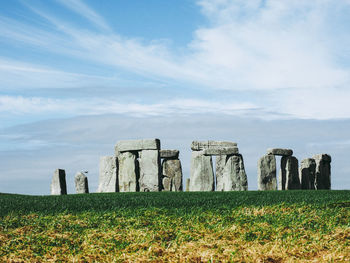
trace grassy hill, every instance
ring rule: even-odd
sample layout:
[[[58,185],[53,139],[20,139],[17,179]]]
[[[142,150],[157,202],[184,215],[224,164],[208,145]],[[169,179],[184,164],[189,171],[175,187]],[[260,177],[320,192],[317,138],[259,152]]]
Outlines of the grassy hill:
[[[247,192],[209,192],[113,193],[59,196],[35,196],[0,194],[0,261],[55,261],[98,262],[173,261],[213,262],[224,261],[267,262],[304,261],[308,260],[323,261],[350,261],[350,191],[249,191]]]

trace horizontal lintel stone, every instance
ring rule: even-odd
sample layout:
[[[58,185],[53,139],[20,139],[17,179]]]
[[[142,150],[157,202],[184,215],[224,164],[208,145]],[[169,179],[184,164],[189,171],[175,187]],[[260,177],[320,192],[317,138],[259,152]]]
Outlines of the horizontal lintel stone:
[[[289,156],[293,155],[293,150],[289,149],[277,148],[270,148],[268,149],[267,150],[267,154],[269,155],[273,154],[271,155]]]
[[[140,140],[126,140],[118,141],[115,147],[115,152],[121,152],[132,151],[151,150],[159,150],[160,148],[160,140],[158,139],[144,139]]]
[[[230,155],[239,154],[239,152],[238,147],[233,147],[231,148],[213,148],[205,149],[204,151],[204,155]]]
[[[160,158],[178,158],[179,156],[179,150],[160,150]]]
[[[208,140],[210,141],[193,141],[191,145],[191,149],[194,151],[201,151],[205,149],[216,148],[232,148],[237,147],[237,143],[233,142],[225,141],[214,141]]]

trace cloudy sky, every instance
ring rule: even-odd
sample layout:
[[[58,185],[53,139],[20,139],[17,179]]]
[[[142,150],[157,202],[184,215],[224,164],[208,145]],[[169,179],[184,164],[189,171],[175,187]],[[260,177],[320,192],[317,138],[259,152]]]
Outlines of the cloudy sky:
[[[314,154],[326,152],[332,155],[332,188],[337,189],[350,189],[350,169],[347,157],[350,149],[350,1],[346,0],[230,0],[150,0],[144,1],[38,0],[26,1],[0,1],[0,192],[31,194],[48,194],[52,173],[57,168],[66,169],[69,193],[74,193],[73,177],[77,171],[87,170],[92,193],[97,188],[99,155],[112,155],[114,145],[118,140],[140,138],[161,138],[163,148],[179,148],[185,178],[189,177],[190,143],[196,139],[228,140],[237,142],[244,157],[250,190],[257,189],[257,160],[270,147],[288,147],[293,149],[297,158],[301,160]]]

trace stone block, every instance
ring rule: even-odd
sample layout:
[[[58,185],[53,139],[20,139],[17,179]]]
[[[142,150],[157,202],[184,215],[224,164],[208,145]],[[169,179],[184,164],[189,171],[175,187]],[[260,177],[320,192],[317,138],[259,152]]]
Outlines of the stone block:
[[[203,151],[193,151],[191,157],[190,180],[190,184],[189,191],[214,191],[214,175],[213,170],[212,157],[204,155]]]
[[[190,178],[187,178],[186,181],[186,192],[190,191],[189,190],[190,184]]]
[[[212,141],[208,140],[210,141],[193,141],[191,145],[191,149],[194,151],[201,151],[205,149],[214,148],[233,148],[237,147],[237,143],[233,142],[223,141]]]
[[[116,157],[112,156],[104,156],[100,158],[99,175],[99,183],[98,187],[97,192],[118,192],[118,160]]]
[[[139,190],[138,179],[139,175],[139,171],[137,162],[137,158],[136,154],[129,152],[123,152],[118,155],[118,174],[119,192],[136,192]]]
[[[232,156],[221,156],[221,158],[217,159],[217,164],[216,169],[220,172],[216,174],[217,184],[217,191],[243,191],[248,190],[248,186],[247,177],[244,166],[244,163],[242,155],[234,155]]]
[[[327,154],[319,154],[312,156],[315,160],[316,164],[315,175],[315,187],[318,191],[318,189],[323,189],[330,190],[331,188],[331,156]]]
[[[276,166],[276,159],[274,155],[264,155],[259,159],[258,164],[258,190],[277,190]]]
[[[80,172],[78,172],[75,176],[75,183],[76,193],[79,194],[85,193],[89,193],[88,183],[88,179],[86,175],[84,173]]]
[[[281,159],[281,166],[279,178],[280,190],[294,190],[301,189],[301,186],[299,176],[298,161],[296,157],[292,156],[283,156]]]
[[[218,156],[223,155],[235,155],[239,154],[239,152],[238,147],[234,147],[232,148],[212,148],[204,149],[204,155],[208,155],[212,156],[214,155]]]
[[[179,150],[161,150],[159,151],[160,153],[160,158],[165,158],[178,159],[179,155]]]
[[[67,193],[66,179],[66,175],[65,170],[61,169],[56,169],[53,176],[51,184],[51,195],[66,195]]]
[[[159,150],[142,150],[139,157],[140,175],[139,183],[141,192],[152,192],[160,190],[161,180],[161,168]]]
[[[315,174],[316,164],[315,159],[311,158],[307,158],[303,160],[302,160],[300,164],[299,173],[301,185],[301,189],[310,190],[315,190]]]
[[[140,140],[126,140],[118,141],[115,147],[115,152],[117,157],[119,153],[119,152],[132,151],[152,150],[159,150],[160,148],[160,140],[158,139],[144,139]]]
[[[289,156],[293,155],[293,150],[289,149],[275,148],[271,148],[267,149],[267,154],[272,155],[270,154],[274,155],[285,156]]]
[[[165,159],[162,164],[163,188],[164,191],[173,191],[177,192],[178,191],[182,191],[182,169],[180,160],[176,159]]]

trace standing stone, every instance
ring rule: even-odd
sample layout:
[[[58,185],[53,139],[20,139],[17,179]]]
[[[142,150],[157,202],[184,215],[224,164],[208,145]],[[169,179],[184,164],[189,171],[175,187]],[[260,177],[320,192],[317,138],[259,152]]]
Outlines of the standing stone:
[[[316,164],[315,177],[315,188],[318,189],[326,189],[330,190],[331,188],[331,164],[330,166],[331,160],[331,156],[327,154],[319,154],[312,156],[315,160]]]
[[[212,161],[212,157],[210,156],[205,156],[202,151],[194,151],[193,150],[191,159],[190,180],[190,191],[213,191],[214,189],[214,177]]]
[[[119,191],[122,192],[136,192],[139,190],[138,181],[139,174],[138,173],[138,168],[136,154],[135,154],[131,152],[123,152],[118,155],[118,173]]]
[[[190,184],[190,178],[187,178],[186,183],[186,192],[190,191],[189,190]]]
[[[234,155],[230,156],[222,156],[221,158],[217,158],[217,171],[219,171],[219,175],[217,174],[216,176],[218,184],[217,185],[217,191],[240,191],[247,190],[248,188],[247,180],[247,176],[245,172],[243,159],[242,155]],[[224,166],[222,169],[222,164]]]
[[[304,189],[315,190],[315,175],[316,163],[314,159],[310,158],[305,158],[307,159],[302,160],[300,165],[300,169],[299,173],[301,185],[301,189]]]
[[[258,190],[277,190],[276,166],[276,159],[274,155],[264,155],[259,159],[258,164]]]
[[[78,172],[75,176],[75,183],[76,193],[80,194],[81,193],[89,193],[88,184],[88,180],[87,176],[83,173],[82,172]]]
[[[139,183],[141,192],[150,192],[159,191],[161,182],[160,156],[158,150],[142,150],[140,153],[139,163],[140,169],[140,178]]]
[[[97,192],[118,192],[118,161],[116,157],[110,156],[104,156],[100,158],[99,177],[99,184]]]
[[[216,191],[224,191],[225,186],[224,183],[223,172],[225,168],[227,155],[220,155],[216,157],[216,166],[215,170],[216,180]]]
[[[67,194],[66,177],[65,170],[61,169],[56,169],[53,176],[51,184],[51,195],[65,195]]]
[[[292,156],[283,156],[281,159],[281,167],[279,179],[280,185],[280,189],[283,190],[291,190],[300,189],[301,187],[299,177],[298,165],[298,161],[296,157]]]
[[[162,178],[163,186],[163,190],[166,191],[182,191],[182,169],[180,160],[176,159],[164,159],[162,165],[162,170],[163,180]]]

